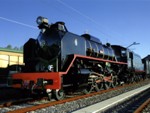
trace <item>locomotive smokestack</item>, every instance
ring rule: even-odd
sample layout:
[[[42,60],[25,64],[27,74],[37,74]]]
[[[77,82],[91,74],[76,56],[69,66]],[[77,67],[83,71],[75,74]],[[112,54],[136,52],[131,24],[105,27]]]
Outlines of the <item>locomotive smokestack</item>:
[[[44,17],[40,16],[39,16],[36,21],[38,25],[43,24],[48,24],[48,19]]]
[[[36,22],[38,25],[39,29],[42,29],[48,27],[48,19],[44,17],[40,16],[38,17],[37,18]]]

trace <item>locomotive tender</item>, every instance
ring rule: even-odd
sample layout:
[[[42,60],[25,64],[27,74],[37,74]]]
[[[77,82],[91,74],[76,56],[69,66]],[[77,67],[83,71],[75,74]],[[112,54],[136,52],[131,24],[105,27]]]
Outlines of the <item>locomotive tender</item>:
[[[88,34],[84,34],[80,36],[70,32],[67,29],[64,22],[57,22],[53,24],[48,24],[48,20],[40,16],[37,19],[38,26],[41,31],[37,39],[30,38],[24,45],[24,59],[25,67],[23,73],[18,73],[13,75],[13,82],[12,86],[15,88],[19,88],[31,90],[32,93],[46,92],[50,100],[52,95],[58,100],[63,99],[66,92],[81,90],[85,93],[89,93],[92,91],[98,91],[103,88],[106,89],[110,87],[114,87],[119,84],[126,82],[131,83],[129,82],[138,81],[144,74],[143,65],[140,56],[136,54],[128,49],[121,46],[116,45],[112,46],[108,43],[104,46],[99,39],[93,36]]]

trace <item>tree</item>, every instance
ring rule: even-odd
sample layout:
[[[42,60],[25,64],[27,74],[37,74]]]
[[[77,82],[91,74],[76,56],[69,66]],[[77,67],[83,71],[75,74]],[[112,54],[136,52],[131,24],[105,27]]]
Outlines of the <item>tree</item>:
[[[8,44],[10,45],[8,45],[4,48],[7,49],[18,50],[23,51],[23,46],[19,47],[15,46],[16,47],[12,47],[12,45]]]
[[[12,48],[15,50],[19,50],[19,48],[17,47]]]
[[[12,47],[9,43],[9,45],[7,45],[6,49],[12,49]]]
[[[20,50],[23,51],[23,46],[22,47],[21,45]]]

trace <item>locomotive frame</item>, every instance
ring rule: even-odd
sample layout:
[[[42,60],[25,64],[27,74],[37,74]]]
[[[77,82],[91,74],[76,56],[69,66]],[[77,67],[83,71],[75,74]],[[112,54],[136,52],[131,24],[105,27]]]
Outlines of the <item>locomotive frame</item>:
[[[53,91],[54,93],[55,91],[55,95],[54,95],[57,100],[59,100],[63,98],[64,94],[61,94],[61,96],[59,91],[61,91],[61,93],[65,93],[64,92],[62,92],[63,87],[64,89],[62,77],[67,75],[70,69],[73,65],[75,61],[75,60],[80,59],[89,60],[87,61],[92,61],[100,63],[103,63],[108,62],[112,64],[121,65],[127,65],[127,63],[122,62],[118,62],[104,59],[91,57],[87,56],[77,55],[73,54],[68,56],[69,57],[67,63],[68,66],[65,72],[49,72],[27,73],[18,73],[14,75],[13,76],[13,85],[11,85],[15,88],[25,88],[34,90],[33,89],[33,88],[36,84],[39,88],[43,87],[43,89],[45,89],[49,96],[50,99]],[[97,83],[103,82],[104,83],[109,82],[113,83],[115,81],[112,81],[112,76],[106,76],[108,77],[104,77],[101,81],[98,79]],[[115,86],[116,83],[112,84]],[[99,91],[100,89],[96,90]],[[89,72],[88,74],[90,74]],[[89,91],[88,93],[90,93]]]

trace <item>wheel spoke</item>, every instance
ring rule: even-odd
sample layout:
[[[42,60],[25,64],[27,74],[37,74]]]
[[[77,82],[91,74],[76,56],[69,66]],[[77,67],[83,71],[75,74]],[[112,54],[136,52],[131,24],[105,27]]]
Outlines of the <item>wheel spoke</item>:
[[[112,80],[111,87],[113,88],[117,86],[118,82],[117,81],[117,77],[113,77],[113,82]]]
[[[104,87],[102,87],[106,90],[109,89],[110,84],[107,82],[102,83],[104,84]]]
[[[95,86],[95,90],[96,92],[100,91],[98,84],[96,82]]]
[[[99,90],[103,89],[104,86],[103,82],[99,82],[101,83],[98,83],[98,86]]]
[[[86,85],[86,87],[83,91],[84,94],[88,94],[91,93],[94,88],[93,87],[90,83],[87,87]]]
[[[92,92],[92,91],[96,91],[96,92],[100,91],[99,86],[99,84],[98,84],[93,80],[92,84],[89,84],[83,91],[84,94],[88,94]]]
[[[54,97],[56,100],[60,100],[64,99],[65,95],[64,91],[61,89],[59,90],[55,90],[53,91],[54,95]]]

